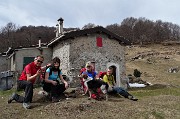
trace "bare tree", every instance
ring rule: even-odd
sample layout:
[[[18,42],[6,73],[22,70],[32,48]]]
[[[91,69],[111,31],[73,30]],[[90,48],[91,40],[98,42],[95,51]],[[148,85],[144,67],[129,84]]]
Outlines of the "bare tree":
[[[91,28],[96,27],[96,25],[92,23],[89,23],[85,25],[81,28],[83,29],[87,29]]]

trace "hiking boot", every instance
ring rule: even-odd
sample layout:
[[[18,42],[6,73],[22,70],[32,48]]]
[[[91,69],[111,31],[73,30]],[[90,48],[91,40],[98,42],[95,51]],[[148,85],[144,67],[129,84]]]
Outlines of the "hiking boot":
[[[52,102],[54,103],[55,102],[59,102],[59,98],[55,97],[52,97]]]
[[[139,99],[133,97],[134,98],[129,99],[131,100],[136,101]]]
[[[29,103],[23,103],[23,107],[26,109],[30,109],[31,107]]]
[[[128,98],[129,99],[131,100],[133,97],[132,95],[129,95]]]
[[[8,104],[12,102],[14,99],[15,101],[15,96],[18,94],[15,93],[14,92],[8,100]]]
[[[128,96],[128,99],[135,101],[139,100],[138,99],[132,96]]]

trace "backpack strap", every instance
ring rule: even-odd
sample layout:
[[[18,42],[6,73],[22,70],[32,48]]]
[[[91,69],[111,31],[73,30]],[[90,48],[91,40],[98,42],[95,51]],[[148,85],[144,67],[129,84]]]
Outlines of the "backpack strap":
[[[49,76],[52,75],[52,67],[48,67],[50,68]],[[59,68],[58,71],[58,77],[60,74],[61,70]]]
[[[49,67],[50,70],[49,75],[49,76],[52,75],[52,67]]]

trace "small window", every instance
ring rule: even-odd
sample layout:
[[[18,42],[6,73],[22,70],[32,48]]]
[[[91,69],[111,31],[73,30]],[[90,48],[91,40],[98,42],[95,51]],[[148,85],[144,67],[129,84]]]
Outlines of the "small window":
[[[25,66],[31,62],[33,62],[35,57],[24,57],[23,60],[23,70]]]
[[[102,45],[102,37],[97,37],[96,40],[97,47],[102,47],[103,43]]]

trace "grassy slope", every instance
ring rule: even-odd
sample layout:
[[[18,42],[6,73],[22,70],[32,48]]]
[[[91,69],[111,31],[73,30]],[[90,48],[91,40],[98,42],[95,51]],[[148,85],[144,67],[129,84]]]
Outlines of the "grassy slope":
[[[150,119],[148,118],[155,119],[180,119],[180,87],[179,72],[175,74],[168,73],[167,70],[170,67],[180,65],[180,59],[178,55],[169,55],[174,58],[168,60],[160,59],[158,56],[151,58],[156,62],[152,64],[148,64],[146,58],[141,60],[137,60],[133,61],[127,60],[127,74],[132,74],[133,70],[137,69],[143,72],[142,79],[152,83],[153,84],[159,84],[152,87],[132,89],[128,91],[140,99],[137,103],[126,99],[125,98],[111,97],[108,102],[104,101],[87,100],[87,97],[81,97],[69,100],[65,100],[61,102],[57,103],[44,102],[42,96],[40,96],[36,93],[41,89],[35,89],[34,99],[32,104],[34,108],[30,110],[25,110],[22,108],[22,104],[17,103],[7,104],[8,95],[12,93],[12,90],[0,92],[1,97],[0,98],[0,118],[4,119],[8,118],[12,119],[27,118],[31,119],[35,118],[40,119],[38,118],[49,119],[55,118],[68,119],[76,119],[74,118],[83,119],[120,119],[118,118],[127,119]],[[173,51],[173,49],[170,50],[164,46],[155,45],[157,46],[151,46],[144,48],[135,47],[127,50],[128,53],[127,58],[128,59],[133,56],[134,56],[139,52],[155,51],[160,52]],[[81,109],[79,105],[83,103],[89,104],[82,109]],[[167,85],[161,85],[165,83]],[[177,49],[179,47],[174,47]]]
[[[139,71],[143,72],[142,76],[143,80],[145,80],[154,84],[157,83],[175,85],[180,84],[180,80],[178,79],[179,75],[179,71],[178,73],[169,73],[168,70],[171,67],[179,66],[180,68],[180,55],[175,55],[176,51],[180,50],[179,46],[174,46],[172,49],[172,46],[168,46],[156,45],[152,45],[154,46],[142,47],[134,47],[129,49],[127,48],[128,55],[125,57],[129,60],[126,62],[127,70],[127,74],[133,74],[133,70],[136,69],[141,70]],[[159,52],[159,55],[146,57],[143,59],[138,59],[134,61],[130,61],[129,59],[134,56],[135,56],[139,53],[143,53],[142,52],[146,53],[149,51]],[[150,57],[153,63],[151,64],[147,63],[147,59]],[[165,52],[172,52],[172,55],[169,55],[161,54]],[[169,56],[171,58],[169,59],[164,59],[165,56]]]

